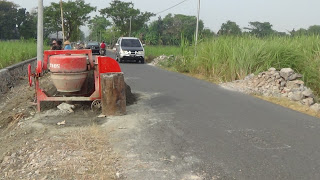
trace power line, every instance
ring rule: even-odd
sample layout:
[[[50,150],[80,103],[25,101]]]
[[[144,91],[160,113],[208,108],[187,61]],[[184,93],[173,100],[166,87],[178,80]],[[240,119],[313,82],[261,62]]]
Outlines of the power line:
[[[180,2],[179,3],[164,10],[157,13],[156,14],[156,15],[171,9],[189,0],[184,0]]]

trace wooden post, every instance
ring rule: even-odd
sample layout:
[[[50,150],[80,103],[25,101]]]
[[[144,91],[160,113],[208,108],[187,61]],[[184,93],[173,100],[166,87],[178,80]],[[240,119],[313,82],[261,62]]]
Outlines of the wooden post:
[[[124,115],[126,112],[126,94],[125,90],[126,88],[124,80],[124,75],[121,71],[120,73],[102,73],[100,76],[101,88],[101,92],[102,114],[105,115],[110,116],[115,115]]]

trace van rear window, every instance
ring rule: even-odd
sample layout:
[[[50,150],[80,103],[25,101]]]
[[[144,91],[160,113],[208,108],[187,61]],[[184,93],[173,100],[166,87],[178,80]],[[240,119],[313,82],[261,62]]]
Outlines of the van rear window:
[[[137,39],[122,39],[121,44],[121,46],[126,47],[141,47],[141,44],[139,40]]]
[[[89,41],[88,46],[92,46],[99,45],[99,43],[97,42],[90,42]]]

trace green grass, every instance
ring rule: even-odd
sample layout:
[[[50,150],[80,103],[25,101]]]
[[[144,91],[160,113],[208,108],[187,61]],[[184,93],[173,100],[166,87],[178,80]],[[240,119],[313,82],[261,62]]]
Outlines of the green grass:
[[[175,55],[176,56],[181,54],[180,47],[176,46],[145,46],[145,53],[146,61],[149,62],[153,60],[156,57],[163,55],[167,55],[167,56],[171,55]]]
[[[249,74],[253,73],[256,74],[260,72],[268,70],[269,67],[274,67],[278,70],[288,67],[303,75],[303,81],[318,95],[320,95],[320,36],[278,37],[258,38],[250,36],[238,37],[225,36],[227,37],[222,37],[205,40],[198,44],[196,50],[197,54],[195,56],[195,47],[184,45],[180,47],[181,56],[173,61],[169,63],[165,63],[165,65],[178,71],[183,72],[201,75],[218,82],[232,81],[235,80],[242,79]],[[157,47],[157,54],[161,54],[161,48]]]
[[[37,45],[35,40],[20,40],[18,41],[0,41],[0,69],[4,68],[11,65],[37,56]],[[49,47],[45,47],[46,50]]]

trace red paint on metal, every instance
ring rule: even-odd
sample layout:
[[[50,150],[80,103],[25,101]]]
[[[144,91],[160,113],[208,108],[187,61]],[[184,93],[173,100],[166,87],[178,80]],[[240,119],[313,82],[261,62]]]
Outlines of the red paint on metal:
[[[71,55],[54,55],[49,57],[50,63],[49,68],[51,72],[66,73],[83,72],[87,70],[87,63],[86,56],[82,56],[78,55],[75,56]]]
[[[109,57],[102,56],[98,56],[96,57],[99,67],[99,71],[100,75],[102,73],[121,72],[122,72],[120,67],[117,61]]]
[[[42,61],[37,61],[36,73],[39,77],[39,75],[42,71]]]
[[[93,101],[97,99],[101,99],[100,73],[117,72],[121,72],[120,66],[118,64],[114,59],[107,57],[96,57],[96,61],[94,65],[93,61],[92,54],[91,50],[71,50],[65,51],[67,50],[54,51],[50,50],[44,52],[44,56],[43,67],[41,61],[38,62],[36,70],[36,74],[31,74],[35,79],[35,85],[37,101],[37,109],[39,113],[41,109],[40,103],[43,101]],[[42,71],[47,69],[48,59],[49,61],[49,56],[56,55],[69,55],[72,54],[87,54],[89,59],[90,66],[88,67],[88,71],[82,73],[88,73],[89,70],[92,69],[94,70],[94,79],[95,87],[89,91],[90,93],[79,95],[79,93],[74,94],[70,97],[62,97],[50,96],[44,91],[40,87],[40,78]],[[70,81],[66,84],[75,83],[73,79],[70,76],[68,77]],[[66,78],[65,73],[61,77]],[[66,85],[62,83],[62,86]],[[52,73],[55,74],[60,74],[58,73]],[[60,87],[63,89],[65,87]],[[59,78],[56,79],[59,81]],[[79,77],[75,78],[78,79]]]
[[[32,76],[31,78],[32,74],[31,69],[31,64],[29,64],[28,67],[28,78],[30,88],[32,85]]]
[[[92,54],[92,50],[90,49],[87,49],[83,50],[50,50],[44,51],[44,57],[42,70],[46,70],[48,69],[47,64],[48,64],[49,56],[54,55],[62,55],[62,54],[66,55],[75,54],[84,54],[88,55],[90,66],[92,69],[94,66]]]
[[[98,65],[99,70],[96,79],[98,79],[98,84],[96,84],[96,89],[99,89],[99,94],[101,98],[101,85],[100,74],[104,73],[121,72],[122,72],[120,67],[117,61],[112,58],[104,56],[96,56],[96,62]]]

